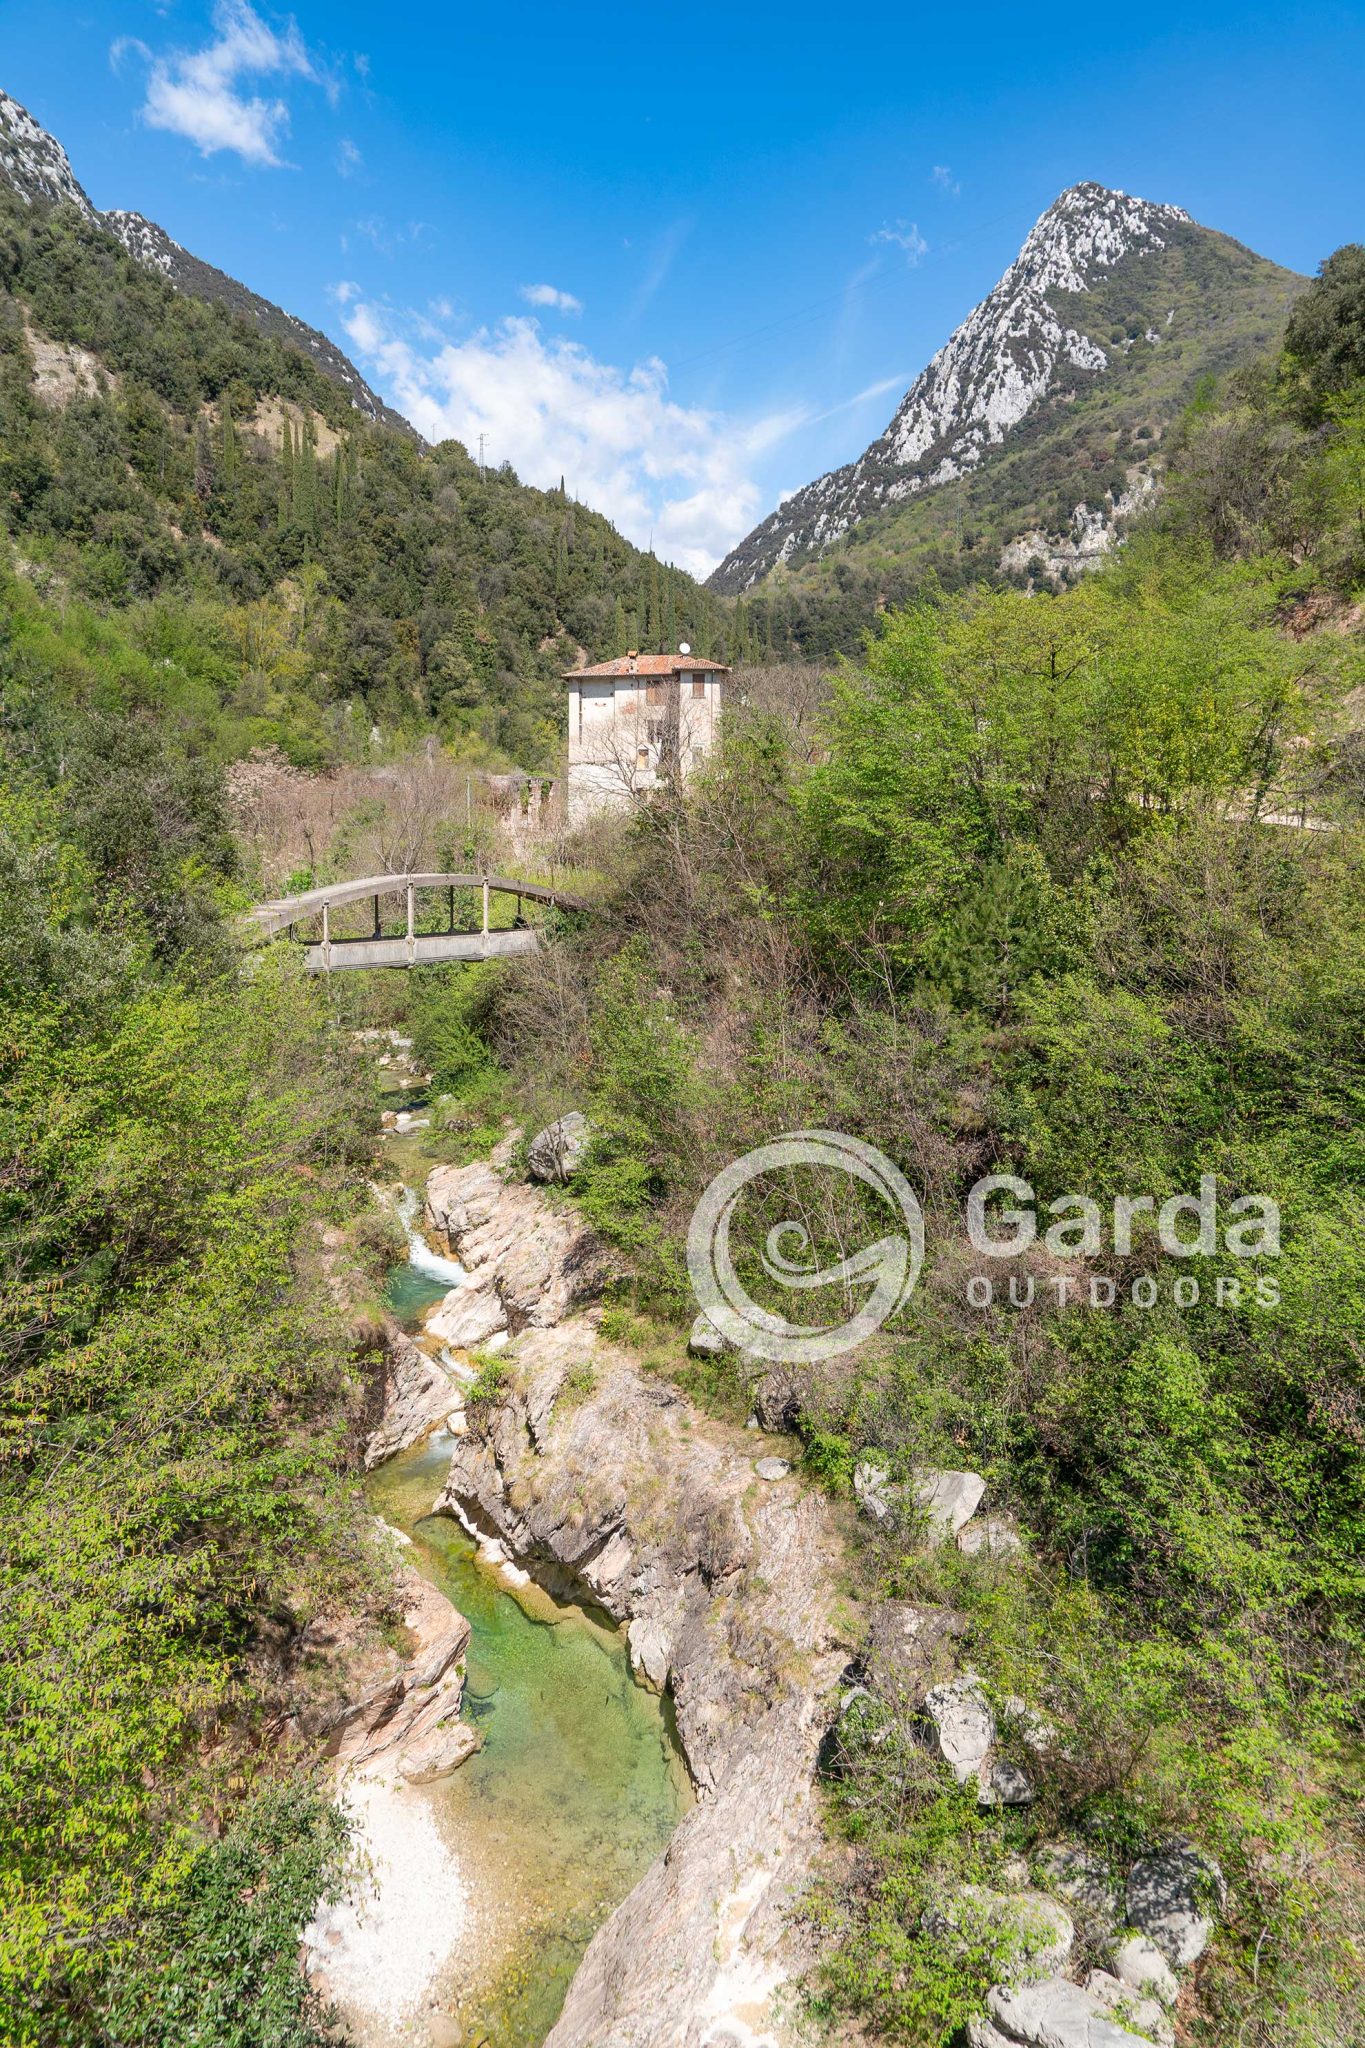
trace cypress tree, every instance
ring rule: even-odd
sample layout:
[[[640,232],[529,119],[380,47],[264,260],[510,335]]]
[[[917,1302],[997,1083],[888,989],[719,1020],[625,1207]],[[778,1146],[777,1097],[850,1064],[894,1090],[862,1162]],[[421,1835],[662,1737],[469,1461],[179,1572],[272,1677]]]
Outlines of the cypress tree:
[[[221,408],[222,474],[225,487],[231,489],[235,486],[237,471],[237,443],[229,396],[224,392]]]
[[[280,522],[282,526],[288,524],[294,508],[295,459],[293,432],[287,415],[282,422],[281,445]]]

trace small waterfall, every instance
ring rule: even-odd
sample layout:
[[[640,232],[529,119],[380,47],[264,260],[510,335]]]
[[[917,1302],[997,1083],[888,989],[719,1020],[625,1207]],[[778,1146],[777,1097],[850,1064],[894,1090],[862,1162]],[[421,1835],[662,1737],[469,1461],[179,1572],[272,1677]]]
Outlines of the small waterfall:
[[[417,1272],[448,1287],[454,1287],[466,1279],[465,1270],[458,1262],[433,1251],[426,1242],[419,1225],[419,1195],[415,1189],[405,1186],[398,1200],[397,1213],[406,1233],[408,1245],[408,1262]]]

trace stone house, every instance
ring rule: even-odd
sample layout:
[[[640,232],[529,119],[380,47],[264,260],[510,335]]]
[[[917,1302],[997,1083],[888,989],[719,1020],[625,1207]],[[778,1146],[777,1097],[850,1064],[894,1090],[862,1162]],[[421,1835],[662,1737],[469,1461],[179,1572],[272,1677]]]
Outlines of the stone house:
[[[568,814],[572,821],[603,805],[620,805],[668,780],[685,778],[714,743],[718,729],[724,683],[730,672],[725,665],[695,656],[684,642],[676,654],[643,654],[634,650],[617,659],[564,673],[568,694]]]

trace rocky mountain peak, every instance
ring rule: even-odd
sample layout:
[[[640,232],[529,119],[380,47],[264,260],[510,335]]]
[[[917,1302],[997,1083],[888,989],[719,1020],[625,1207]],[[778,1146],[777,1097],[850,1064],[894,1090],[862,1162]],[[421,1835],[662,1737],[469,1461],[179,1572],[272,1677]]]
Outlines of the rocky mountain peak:
[[[29,204],[35,199],[49,203],[71,203],[90,220],[98,217],[74,173],[64,148],[18,101],[0,89],[0,176]]]
[[[820,552],[875,510],[959,478],[977,467],[1062,380],[1097,376],[1110,364],[1106,346],[1086,330],[1085,311],[1074,299],[1091,292],[1123,263],[1165,250],[1174,236],[1194,228],[1188,213],[1176,206],[1150,202],[1087,181],[1066,189],[1036,222],[1011,265],[914,382],[885,431],[856,462],[822,477],[789,499],[728,556],[711,578],[713,588],[745,591],[782,562]]]
[[[1163,247],[1172,227],[1191,223],[1189,214],[1177,206],[1145,201],[1089,181],[1069,187],[1040,217],[1023,244],[1019,256],[995,289],[1005,293],[1012,287],[1078,292],[1088,290],[1097,272],[1111,268],[1134,250]]]

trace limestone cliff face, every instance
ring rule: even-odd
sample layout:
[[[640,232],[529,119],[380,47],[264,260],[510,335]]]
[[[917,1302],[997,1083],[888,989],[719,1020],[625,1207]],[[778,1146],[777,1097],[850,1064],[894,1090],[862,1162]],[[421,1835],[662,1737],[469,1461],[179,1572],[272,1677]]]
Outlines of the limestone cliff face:
[[[673,1692],[680,1738],[700,1796],[664,1855],[593,1938],[549,2040],[553,2048],[682,2048],[722,2039],[777,2040],[769,1994],[800,1962],[782,1909],[803,1884],[818,1841],[813,1784],[818,1746],[835,1710],[836,1683],[850,1656],[829,1609],[838,1550],[826,1503],[792,1478],[765,1485],[744,1452],[713,1433],[677,1391],[645,1377],[583,1317],[547,1329],[528,1328],[507,1350],[511,1390],[495,1407],[473,1411],[470,1433],[457,1442],[439,1507],[494,1541],[543,1581],[589,1598],[625,1625],[636,1671]]]
[[[1167,419],[1180,410],[1193,369],[1225,369],[1241,350],[1250,355],[1273,333],[1300,281],[1191,219],[1179,206],[1154,203],[1089,182],[1068,188],[1038,219],[1009,268],[918,375],[883,433],[853,462],[826,474],[786,499],[728,555],[709,579],[711,587],[730,594],[746,592],[783,564],[796,568],[821,556],[854,526],[975,473],[1025,441],[1034,452],[1014,459],[1039,468],[1036,441],[1049,416],[1063,419],[1089,395],[1120,383],[1138,411]]]

